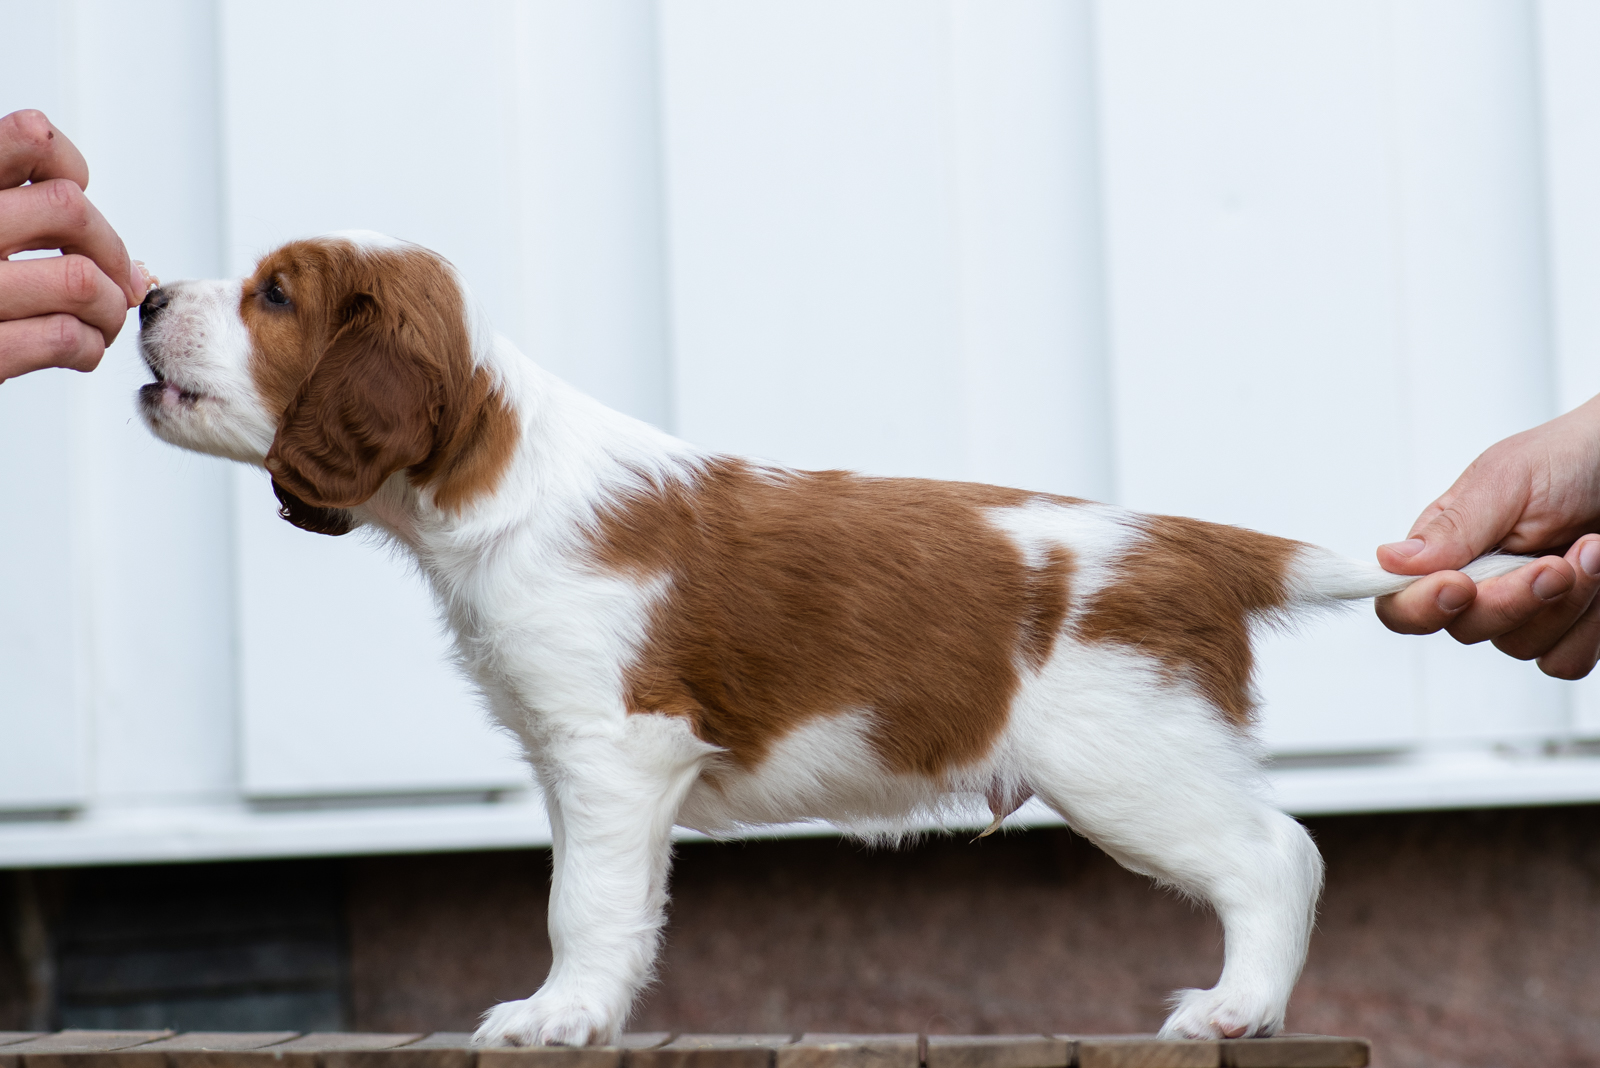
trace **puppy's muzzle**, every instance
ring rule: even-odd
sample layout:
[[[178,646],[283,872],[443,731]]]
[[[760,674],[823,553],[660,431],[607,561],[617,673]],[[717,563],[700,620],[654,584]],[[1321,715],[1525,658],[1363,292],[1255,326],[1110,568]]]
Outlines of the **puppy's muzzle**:
[[[150,291],[144,298],[139,307],[139,315],[141,327],[147,326],[171,303],[171,294],[166,290],[159,287]]]

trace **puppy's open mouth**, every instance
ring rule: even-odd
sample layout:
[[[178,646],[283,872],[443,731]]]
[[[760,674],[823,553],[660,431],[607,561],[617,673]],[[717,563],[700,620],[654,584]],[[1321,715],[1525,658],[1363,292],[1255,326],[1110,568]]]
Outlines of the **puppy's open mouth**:
[[[192,406],[202,399],[202,394],[187,390],[166,379],[159,369],[152,366],[151,371],[156,380],[141,387],[139,391],[140,399],[145,405],[162,408],[181,406]]]

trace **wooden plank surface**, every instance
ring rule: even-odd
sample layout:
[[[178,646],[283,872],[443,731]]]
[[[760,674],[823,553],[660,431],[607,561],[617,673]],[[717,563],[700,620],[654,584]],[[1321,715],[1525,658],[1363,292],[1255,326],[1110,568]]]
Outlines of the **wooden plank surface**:
[[[1306,1035],[1219,1041],[1170,1041],[1147,1035],[1075,1035],[923,1036],[908,1033],[862,1035],[825,1033],[756,1035],[636,1033],[606,1047],[531,1047],[478,1049],[466,1032],[418,1034],[254,1032],[234,1033],[144,1031],[67,1031],[51,1034],[0,1032],[0,1068],[1365,1068],[1371,1058],[1369,1044],[1361,1039]]]
[[[65,1030],[6,1046],[0,1052],[0,1068],[102,1068],[168,1068],[163,1054],[138,1052],[136,1048],[171,1035],[172,1031],[109,1031]]]
[[[5,1047],[5,1054],[9,1056],[22,1054],[49,1053],[105,1052],[119,1050],[165,1038],[174,1034],[171,1030],[148,1031],[76,1030],[64,1030],[54,1033],[41,1035],[17,1044]]]
[[[926,1068],[1064,1068],[1071,1063],[1074,1045],[1072,1038],[1061,1036],[1030,1035],[956,1036],[929,1035],[926,1046]]]
[[[194,1052],[225,1052],[258,1049],[279,1044],[299,1037],[301,1033],[294,1031],[278,1031],[274,1032],[186,1032],[146,1044],[140,1048],[146,1052],[156,1051],[185,1053]]]
[[[471,1034],[457,1032],[410,1036],[410,1041],[382,1046],[359,1042],[351,1042],[319,1053],[320,1068],[474,1068],[478,1054],[470,1044]]]
[[[796,1042],[777,1048],[774,1068],[919,1068],[922,1062],[921,1036],[915,1033],[863,1035],[823,1033],[806,1033]]]
[[[630,1052],[627,1058],[628,1068],[771,1068],[775,1061],[777,1049],[792,1042],[797,1036],[790,1034],[705,1034],[689,1033],[676,1035],[670,1042],[649,1050]]]
[[[1361,1039],[1308,1035],[1285,1035],[1272,1038],[1225,1040],[1221,1043],[1224,1068],[1365,1068],[1370,1062],[1370,1043]]]
[[[1221,1064],[1220,1042],[1200,1040],[1165,1040],[1150,1036],[1080,1036],[1077,1040],[1077,1068],[1218,1068]]]
[[[627,1068],[772,1068],[778,1048],[788,1044],[796,1037],[790,1034],[733,1035],[729,1034],[681,1034],[668,1043],[651,1049],[628,1051]]]
[[[1049,1036],[1045,1034],[929,1034],[926,1056],[928,1068],[1064,1068],[1072,1062],[1072,1039]]]
[[[285,1031],[281,1032],[244,1032],[240,1033],[192,1032],[177,1035],[138,1047],[133,1051],[153,1056],[163,1055],[167,1068],[245,1068],[239,1058],[240,1054],[280,1045],[299,1036],[299,1032]],[[291,1068],[293,1061],[279,1067]],[[83,1068],[95,1068],[97,1061]]]
[[[478,1049],[476,1068],[621,1068],[625,1054],[631,1050],[648,1050],[666,1044],[674,1036],[665,1032],[625,1034],[614,1046],[598,1047],[507,1047]],[[430,1036],[427,1042],[438,1036]]]

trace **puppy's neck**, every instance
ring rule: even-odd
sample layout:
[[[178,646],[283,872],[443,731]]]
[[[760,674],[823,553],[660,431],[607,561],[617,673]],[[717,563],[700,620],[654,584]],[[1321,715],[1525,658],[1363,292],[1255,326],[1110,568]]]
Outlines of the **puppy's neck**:
[[[438,556],[476,544],[480,549],[506,538],[528,533],[559,540],[591,522],[596,510],[642,477],[662,481],[678,478],[698,466],[705,452],[655,427],[604,406],[533,363],[506,340],[499,337],[484,362],[517,419],[519,434],[511,459],[493,487],[459,508],[438,507],[431,493],[414,485],[404,472],[396,472],[372,498],[352,512],[359,522],[374,525],[412,551],[427,568],[438,562]]]

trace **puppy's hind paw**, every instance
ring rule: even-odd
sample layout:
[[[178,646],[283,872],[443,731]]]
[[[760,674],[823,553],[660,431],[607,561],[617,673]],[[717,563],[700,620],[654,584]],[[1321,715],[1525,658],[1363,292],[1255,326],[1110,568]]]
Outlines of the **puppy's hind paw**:
[[[501,1003],[486,1013],[472,1040],[474,1046],[578,1046],[607,1044],[615,1041],[620,1030],[620,1023],[612,1020],[604,1010],[578,1002],[535,995],[527,999]]]
[[[1174,1039],[1183,1038],[1210,1039],[1272,1036],[1283,1027],[1284,1007],[1214,989],[1191,989],[1176,991],[1171,1000],[1172,1011],[1160,1030],[1159,1037]]]

